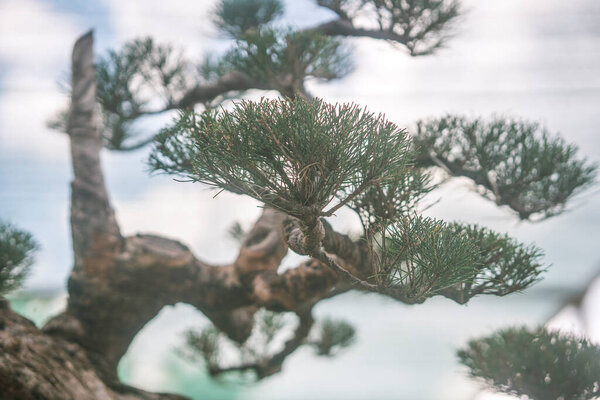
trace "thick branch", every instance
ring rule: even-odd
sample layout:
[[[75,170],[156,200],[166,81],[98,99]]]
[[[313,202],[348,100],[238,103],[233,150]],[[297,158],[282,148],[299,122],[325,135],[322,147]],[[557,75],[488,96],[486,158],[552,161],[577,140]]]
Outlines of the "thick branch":
[[[208,371],[212,376],[234,371],[240,371],[253,370],[257,375],[258,380],[266,377],[271,376],[281,371],[283,364],[287,357],[297,350],[301,346],[305,343],[307,338],[314,323],[310,307],[306,310],[298,311],[299,322],[292,338],[285,342],[283,349],[274,355],[255,362],[222,368],[214,366]]]
[[[217,81],[199,84],[187,91],[180,100],[157,110],[142,110],[127,116],[127,120],[132,120],[145,115],[159,114],[174,109],[190,108],[197,104],[208,104],[220,96],[223,96],[230,92],[241,92],[252,89],[273,90],[279,90],[284,96],[292,98],[296,96],[310,97],[306,91],[302,81],[292,84],[288,82],[277,85],[266,85],[250,78],[241,71],[232,71],[220,77]],[[366,37],[391,41],[407,46],[410,40],[407,36],[398,34],[389,30],[374,30],[355,27],[349,19],[340,18],[306,30],[320,33],[329,36]],[[126,151],[138,149],[152,141],[151,139],[142,141],[133,145],[117,149]]]
[[[250,285],[255,274],[262,271],[275,271],[287,250],[284,241],[275,239],[277,228],[267,228],[277,223],[279,217],[271,210],[266,209],[247,239],[234,264],[214,267],[196,259],[186,246],[178,242],[152,235],[138,235],[124,239],[121,251],[104,253],[96,250],[85,258],[81,273],[74,269],[69,282],[69,303],[66,312],[48,323],[45,328],[46,332],[75,340],[90,351],[94,360],[110,375],[115,373],[118,362],[139,330],[165,306],[182,302],[194,305],[214,320],[215,324],[236,340],[242,341],[249,335],[253,321],[252,315],[256,308]],[[102,242],[95,247],[101,248]]]
[[[309,304],[313,304],[324,298],[330,297],[330,293],[337,288],[344,287],[347,291],[349,288],[339,277],[335,272],[317,260],[309,260],[281,274],[271,271],[260,274],[255,277],[252,284],[253,296],[256,303],[274,311],[295,311]]]
[[[284,239],[282,229],[282,224],[287,215],[270,208],[265,208],[261,216],[256,222],[253,227],[244,238],[243,243],[235,263],[238,271],[244,273],[269,270],[276,271],[281,261],[287,252],[287,245]]]
[[[284,223],[284,232],[288,246],[298,253],[311,256],[352,282],[358,283],[364,288],[375,290],[375,286],[366,281],[373,273],[368,255],[368,251],[362,242],[355,243],[348,237],[335,232],[327,221],[323,219],[317,219],[318,229],[306,229],[304,223],[295,218],[289,217]],[[317,237],[313,232],[320,232]]]
[[[325,35],[332,36],[361,37],[365,37],[377,39],[389,40],[403,45],[407,45],[409,40],[407,36],[398,34],[390,30],[378,30],[359,28],[355,27],[351,21],[341,18],[340,18],[322,24],[311,29],[316,32],[319,32]]]
[[[349,236],[336,232],[326,220],[321,219],[325,232],[325,236],[322,242],[323,247],[326,252],[336,256],[343,261],[346,265],[350,265],[363,276],[369,276],[373,271],[366,240],[362,237],[357,241],[352,240]]]
[[[255,82],[252,82],[244,73],[236,71],[232,71],[219,78],[216,82],[203,85],[198,85],[186,93],[181,100],[170,108],[187,108],[199,103],[206,103],[211,101],[220,96],[232,91],[242,91],[254,88],[263,88]]]

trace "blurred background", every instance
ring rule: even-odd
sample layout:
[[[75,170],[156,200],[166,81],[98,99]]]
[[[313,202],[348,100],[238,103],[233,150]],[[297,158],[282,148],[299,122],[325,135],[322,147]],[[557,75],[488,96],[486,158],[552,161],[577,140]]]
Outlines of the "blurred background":
[[[513,214],[479,197],[466,181],[454,180],[433,193],[429,216],[482,224],[544,249],[546,263],[552,265],[542,281],[524,293],[501,298],[479,297],[462,307],[444,298],[434,298],[421,305],[407,306],[373,295],[350,293],[319,303],[314,314],[346,319],[357,328],[357,342],[333,359],[316,358],[310,349],[300,349],[286,361],[283,372],[254,385],[211,382],[202,367],[183,360],[174,350],[183,343],[182,331],[209,323],[202,314],[186,304],[166,308],[138,335],[120,364],[123,381],[148,390],[180,392],[198,399],[473,399],[496,398],[482,393],[458,363],[455,353],[470,338],[491,333],[494,329],[522,324],[534,327],[551,319],[551,325],[600,340],[600,281],[591,284],[581,308],[563,306],[600,272],[600,192],[597,186],[574,198],[567,213],[540,223],[519,222]],[[309,82],[310,93],[331,102],[352,101],[387,115],[393,122],[410,128],[416,119],[455,113],[471,116],[514,115],[541,122],[579,147],[582,154],[594,162],[600,160],[600,8],[599,0],[464,0],[467,9],[450,44],[433,56],[412,58],[391,44],[368,39],[352,39],[356,68],[347,78],[329,83]],[[93,27],[98,55],[135,37],[146,36],[181,47],[193,61],[224,52],[232,42],[220,36],[210,21],[213,0],[88,0],[0,0],[0,216],[33,233],[43,247],[24,290],[11,296],[13,308],[40,324],[66,306],[66,281],[72,265],[68,210],[71,173],[67,137],[48,129],[45,122],[66,105],[68,95],[61,87],[68,81],[71,49],[76,37]],[[128,154],[102,154],[110,194],[124,234],[156,232],[186,242],[199,258],[213,263],[230,262],[238,246],[226,233],[235,220],[248,227],[261,212],[254,200],[224,193],[213,199],[214,193],[199,185],[173,182],[168,176],[149,176],[145,162],[149,148]],[[311,0],[286,0],[283,24],[306,28],[334,17]],[[357,232],[360,223],[350,212],[340,213],[333,223],[340,231]],[[158,129],[169,115],[142,121],[138,129]],[[257,98],[266,93],[256,91],[249,95]]]

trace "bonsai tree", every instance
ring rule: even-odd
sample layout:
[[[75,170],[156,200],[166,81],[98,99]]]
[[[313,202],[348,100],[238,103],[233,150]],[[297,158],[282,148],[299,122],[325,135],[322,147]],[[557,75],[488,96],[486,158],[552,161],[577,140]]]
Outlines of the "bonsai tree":
[[[320,301],[351,290],[375,292],[406,304],[421,303],[438,294],[463,304],[479,294],[504,295],[529,287],[545,269],[540,250],[483,227],[422,217],[419,206],[423,196],[435,188],[429,177],[429,169],[440,169],[452,176],[468,177],[484,195],[523,219],[545,219],[563,212],[569,199],[592,183],[596,167],[577,155],[577,150],[534,123],[511,118],[487,122],[452,116],[418,122],[411,132],[356,104],[329,104],[305,90],[305,79],[338,80],[351,70],[350,53],[343,38],[359,36],[385,40],[415,56],[427,55],[444,45],[462,8],[457,0],[318,0],[318,4],[334,12],[335,19],[303,31],[277,27],[273,22],[284,10],[278,0],[221,0],[215,12],[215,23],[234,43],[228,54],[194,66],[173,48],[148,39],[137,39],[95,61],[91,31],[76,42],[73,53],[71,104],[65,118],[54,123],[69,134],[74,175],[71,202],[74,266],[68,282],[69,297],[67,309],[39,330],[7,309],[0,312],[0,383],[5,399],[52,398],[172,399],[180,396],[147,392],[121,384],[116,373],[118,363],[136,334],[166,305],[184,302],[203,312],[214,324],[209,330],[188,332],[188,356],[203,360],[212,376],[231,371],[251,371],[259,380],[280,371],[286,358],[302,345],[313,346],[319,355],[333,355],[353,342],[354,328],[336,318],[315,322],[311,310]],[[183,243],[153,235],[122,236],[99,164],[101,148],[126,152],[153,143],[149,164],[154,170],[254,198],[263,204],[263,212],[249,232],[242,232],[239,252],[228,265],[212,265],[196,257]],[[335,231],[327,220],[344,206],[356,212],[364,227],[358,239]],[[135,123],[139,118],[180,108],[177,120],[160,132],[138,132]],[[276,90],[282,97],[275,100],[225,102],[242,97],[248,89]],[[288,249],[307,257],[299,265],[283,272],[277,270]],[[226,361],[219,350],[226,345],[235,346],[238,358]],[[366,17],[372,25],[358,25]]]

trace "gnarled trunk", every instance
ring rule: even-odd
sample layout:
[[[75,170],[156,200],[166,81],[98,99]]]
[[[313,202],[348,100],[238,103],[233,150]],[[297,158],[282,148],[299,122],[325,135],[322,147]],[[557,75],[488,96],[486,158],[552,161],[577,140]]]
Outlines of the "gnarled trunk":
[[[311,260],[281,274],[276,271],[288,248],[281,226],[287,216],[267,207],[244,240],[236,260],[230,265],[212,266],[197,259],[186,246],[176,241],[152,235],[121,236],[105,185],[100,160],[102,142],[97,106],[92,31],[75,42],[72,61],[72,99],[68,133],[70,138],[74,179],[72,183],[71,216],[74,262],[68,285],[69,297],[67,310],[51,319],[40,331],[29,321],[11,311],[7,303],[0,300],[0,395],[1,399],[177,399],[176,395],[150,393],[121,384],[116,373],[118,363],[137,333],[165,306],[183,302],[197,307],[220,329],[238,342],[243,342],[250,334],[254,323],[253,315],[260,307],[296,312],[310,322],[302,326],[296,343],[292,340],[288,350],[269,367],[274,371],[280,369],[284,359],[306,336],[313,321],[309,311],[317,301],[343,292],[351,288],[339,275],[316,260]],[[349,267],[364,261],[347,237],[337,234],[327,225],[325,249]]]

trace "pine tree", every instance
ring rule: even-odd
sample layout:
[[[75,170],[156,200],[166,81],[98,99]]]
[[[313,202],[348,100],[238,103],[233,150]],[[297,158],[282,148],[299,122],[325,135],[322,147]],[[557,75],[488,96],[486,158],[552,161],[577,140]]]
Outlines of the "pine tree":
[[[199,309],[214,323],[209,329],[188,331],[184,355],[204,363],[212,376],[246,373],[253,379],[262,379],[280,371],[286,358],[302,346],[311,346],[319,356],[332,356],[353,343],[356,331],[348,323],[334,318],[315,322],[311,311],[318,302],[351,290],[373,292],[407,304],[421,303],[434,296],[444,296],[462,305],[478,294],[503,296],[530,287],[546,269],[541,250],[484,227],[423,217],[420,212],[423,198],[436,187],[430,176],[433,169],[471,180],[481,194],[523,220],[546,220],[564,211],[571,197],[592,185],[597,167],[579,156],[576,149],[538,124],[516,118],[472,119],[453,115],[416,122],[416,129],[409,131],[357,104],[329,104],[306,90],[305,79],[339,80],[352,70],[352,55],[345,38],[364,37],[387,41],[414,57],[429,55],[446,44],[463,9],[458,0],[317,0],[318,5],[334,12],[336,19],[302,31],[274,23],[284,10],[279,0],[220,0],[212,22],[233,41],[231,49],[221,57],[195,65],[172,46],[159,44],[150,38],[136,39],[94,61],[91,32],[79,39],[74,48],[71,108],[52,125],[69,133],[74,174],[71,211],[74,265],[69,281],[69,303],[66,311],[48,322],[42,332],[26,330],[38,343],[38,353],[62,360],[73,358],[85,377],[70,369],[48,371],[42,364],[30,363],[25,368],[35,369],[39,378],[23,381],[24,374],[2,374],[22,368],[18,353],[0,353],[0,377],[8,376],[9,398],[17,398],[33,386],[38,398],[51,398],[56,387],[71,391],[73,398],[92,398],[102,389],[108,398],[177,398],[171,395],[151,394],[119,384],[115,368],[138,331],[166,305],[184,301]],[[100,161],[100,148],[128,152],[151,144],[153,149],[148,162],[153,170],[257,199],[265,208],[251,231],[232,230],[241,239],[240,252],[232,264],[213,266],[197,259],[184,244],[154,235],[122,236],[104,183]],[[477,374],[515,393],[539,396],[495,374],[503,365],[490,365],[485,347],[474,346],[460,355]],[[336,232],[327,220],[344,206],[356,212],[364,230],[358,239]],[[177,120],[157,133],[138,132],[134,125],[141,117],[180,109]],[[308,258],[300,264],[280,274],[277,267],[289,249]],[[253,102],[241,99],[249,89],[276,90],[282,97]],[[577,393],[591,393],[585,376]],[[373,26],[364,27],[357,21],[368,16]],[[507,357],[514,348],[506,333]],[[518,365],[511,363],[511,373],[520,373]],[[530,341],[522,331],[518,340]],[[67,389],[74,382],[86,383]]]

